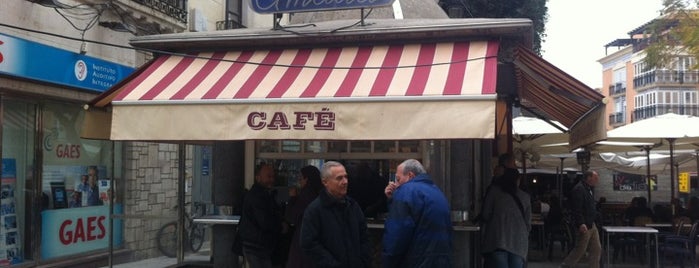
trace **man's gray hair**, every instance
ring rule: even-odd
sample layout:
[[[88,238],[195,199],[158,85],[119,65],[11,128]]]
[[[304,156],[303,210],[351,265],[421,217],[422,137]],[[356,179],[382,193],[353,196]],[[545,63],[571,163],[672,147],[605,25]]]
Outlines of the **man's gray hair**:
[[[324,163],[321,169],[321,179],[324,180],[328,179],[332,175],[331,170],[331,168],[336,167],[344,167],[342,164],[336,161],[328,161]]]
[[[411,172],[417,176],[417,175],[426,173],[426,171],[422,164],[417,160],[413,159],[409,159],[404,161],[399,165],[403,165],[403,175],[407,175],[410,171]]]

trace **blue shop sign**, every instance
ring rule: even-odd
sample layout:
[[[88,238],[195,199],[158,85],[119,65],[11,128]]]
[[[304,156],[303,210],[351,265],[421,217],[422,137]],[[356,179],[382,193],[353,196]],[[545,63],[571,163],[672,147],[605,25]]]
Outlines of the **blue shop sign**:
[[[281,13],[304,12],[327,10],[356,9],[363,8],[387,6],[392,4],[394,0],[252,0],[252,5],[255,12],[264,14],[269,13]]]
[[[0,74],[6,74],[36,80],[100,92],[105,91],[132,73],[135,69],[130,67],[69,51],[34,42],[0,33]],[[80,48],[76,46],[76,51]]]

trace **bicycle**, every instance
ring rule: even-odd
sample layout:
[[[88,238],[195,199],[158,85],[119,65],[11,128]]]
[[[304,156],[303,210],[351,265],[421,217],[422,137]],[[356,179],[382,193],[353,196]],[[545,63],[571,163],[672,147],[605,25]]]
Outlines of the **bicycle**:
[[[193,222],[193,215],[196,216],[201,215],[204,209],[204,204],[195,202],[192,207],[192,214],[186,212],[184,213],[185,221],[184,245],[186,246],[185,250],[189,250],[192,252],[198,252],[203,245],[205,238],[205,225]],[[176,220],[167,223],[160,228],[156,236],[157,246],[160,252],[167,257],[177,257],[177,236],[178,232]],[[189,202],[184,204],[187,205],[191,203]],[[177,205],[173,208],[176,209]]]

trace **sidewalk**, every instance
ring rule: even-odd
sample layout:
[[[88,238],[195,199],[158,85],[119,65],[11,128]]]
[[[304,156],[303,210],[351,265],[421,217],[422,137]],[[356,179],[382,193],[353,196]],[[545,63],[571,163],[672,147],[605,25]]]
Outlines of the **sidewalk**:
[[[177,258],[172,258],[164,256],[153,258],[129,262],[128,263],[116,264],[111,267],[118,268],[156,268],[173,267],[177,267]],[[208,241],[203,245],[202,249],[195,253],[187,252],[183,262],[190,265],[185,267],[206,267],[210,260],[210,253],[211,255],[210,247]],[[108,266],[105,266],[101,268],[108,268]]]
[[[548,258],[544,258],[544,252],[533,250],[530,251],[530,259],[527,265],[528,268],[559,268],[564,256],[559,247],[555,247],[552,260],[548,260]],[[163,256],[159,257],[131,262],[127,263],[114,265],[115,268],[155,268],[178,267],[177,265],[176,258],[171,258]],[[198,253],[189,253],[185,258],[185,264],[192,264],[189,266],[181,266],[184,267],[207,267],[206,264],[210,259],[210,252],[209,243],[205,243],[204,247]],[[612,265],[613,267],[626,268],[636,268],[647,267],[649,266],[639,262],[635,263],[627,263],[621,264],[617,263]],[[587,267],[586,263],[582,263],[579,267]],[[666,267],[679,267],[676,265],[666,265]],[[628,260],[628,262],[635,262],[639,260]],[[101,268],[108,268],[106,265]]]

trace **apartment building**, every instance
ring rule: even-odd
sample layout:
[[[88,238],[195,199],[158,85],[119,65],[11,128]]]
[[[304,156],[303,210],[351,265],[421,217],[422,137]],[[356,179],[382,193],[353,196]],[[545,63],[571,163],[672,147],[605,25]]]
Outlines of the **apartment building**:
[[[699,83],[699,71],[693,68],[697,63],[695,58],[688,55],[678,55],[669,66],[662,68],[654,68],[649,66],[644,62],[645,52],[648,42],[647,28],[660,17],[642,25],[628,32],[628,37],[614,40],[605,45],[605,50],[613,51],[599,61],[603,70],[603,93],[609,100],[606,112],[608,116],[608,125],[609,129],[640,120],[671,112],[676,114],[699,115],[699,102],[697,90]]]

